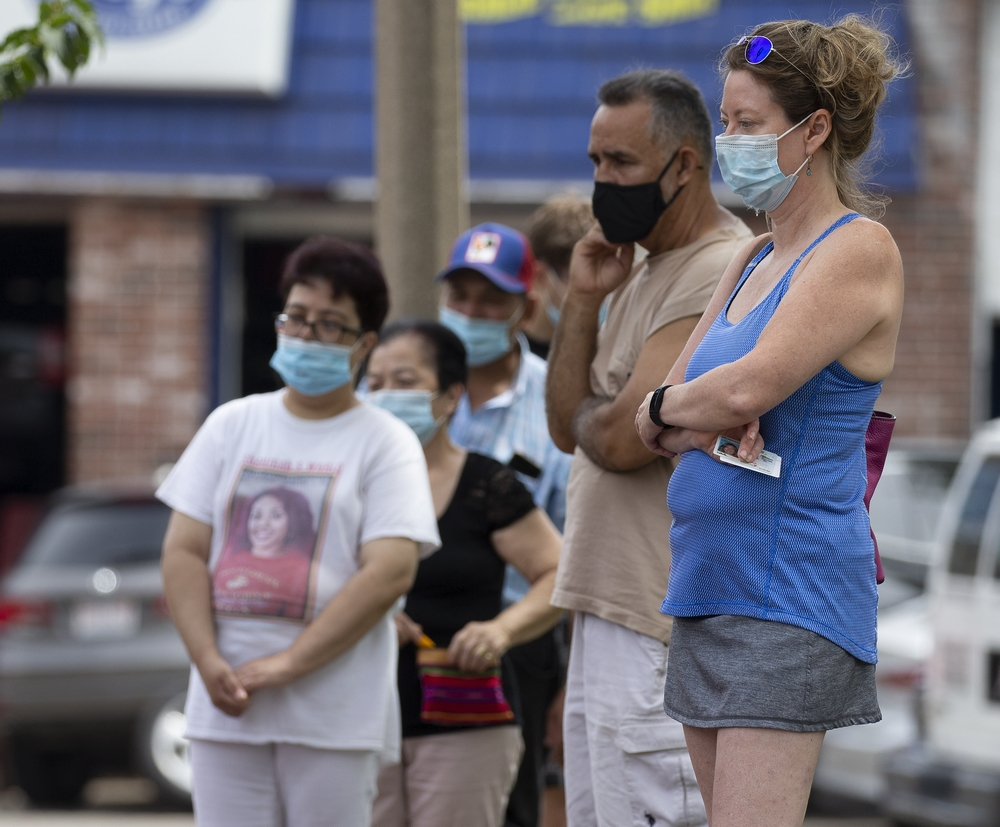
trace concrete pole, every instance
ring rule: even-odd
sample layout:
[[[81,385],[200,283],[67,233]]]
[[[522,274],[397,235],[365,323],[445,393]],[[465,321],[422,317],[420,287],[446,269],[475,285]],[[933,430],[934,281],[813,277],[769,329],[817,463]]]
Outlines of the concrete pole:
[[[465,194],[466,160],[464,89],[464,40],[455,0],[376,0],[375,27],[376,61],[376,164],[378,180],[375,223],[377,249],[390,285],[393,317],[413,315],[436,319],[437,294],[432,278],[443,267],[454,238],[469,226],[469,209]]]

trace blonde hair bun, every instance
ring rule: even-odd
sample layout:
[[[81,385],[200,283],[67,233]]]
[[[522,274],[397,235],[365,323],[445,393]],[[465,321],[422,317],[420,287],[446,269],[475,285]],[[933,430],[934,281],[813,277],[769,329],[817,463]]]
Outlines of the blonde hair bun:
[[[873,195],[865,189],[865,172],[860,163],[872,145],[877,111],[887,96],[887,84],[907,71],[907,66],[898,58],[894,41],[879,22],[853,13],[828,26],[802,20],[790,20],[771,22],[756,27],[747,37],[764,36],[772,42],[776,55],[758,64],[748,64],[744,44],[733,44],[724,52],[721,68],[724,73],[737,70],[750,72],[769,87],[773,99],[782,107],[792,124],[821,108],[832,113],[832,132],[825,146],[831,157],[831,166],[841,200],[849,208],[874,217],[883,214],[886,198]]]

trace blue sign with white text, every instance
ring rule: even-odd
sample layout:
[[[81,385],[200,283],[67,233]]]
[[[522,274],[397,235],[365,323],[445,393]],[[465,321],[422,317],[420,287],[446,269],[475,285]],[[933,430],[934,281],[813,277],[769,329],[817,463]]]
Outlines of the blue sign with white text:
[[[113,38],[138,38],[151,36],[180,26],[201,12],[213,0],[93,0],[93,4],[106,34]]]

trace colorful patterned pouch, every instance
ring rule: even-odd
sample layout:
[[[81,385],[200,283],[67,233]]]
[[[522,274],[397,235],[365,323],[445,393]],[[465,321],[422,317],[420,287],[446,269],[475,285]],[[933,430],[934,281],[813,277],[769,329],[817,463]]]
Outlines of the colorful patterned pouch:
[[[469,726],[513,722],[516,718],[503,692],[500,669],[496,668],[483,672],[469,672],[460,670],[448,660],[447,649],[436,648],[417,650],[417,663],[422,689],[422,704],[420,716],[422,721],[445,726]]]

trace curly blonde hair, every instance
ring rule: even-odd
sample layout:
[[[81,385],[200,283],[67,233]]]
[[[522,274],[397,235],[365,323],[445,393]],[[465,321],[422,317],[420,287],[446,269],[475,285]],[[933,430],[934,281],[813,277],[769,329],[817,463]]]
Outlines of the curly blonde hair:
[[[787,20],[766,23],[755,28],[747,37],[765,36],[773,43],[774,51],[760,64],[749,64],[745,58],[745,43],[735,43],[724,52],[719,68],[723,75],[736,70],[749,72],[768,87],[771,97],[784,111],[790,122],[799,122],[822,107],[832,114],[832,131],[824,146],[830,154],[832,172],[840,199],[848,208],[873,218],[882,216],[889,199],[868,189],[865,183],[869,170],[864,156],[872,144],[877,110],[887,95],[886,84],[909,69],[897,56],[895,43],[879,22],[852,13],[829,26],[802,20]]]

